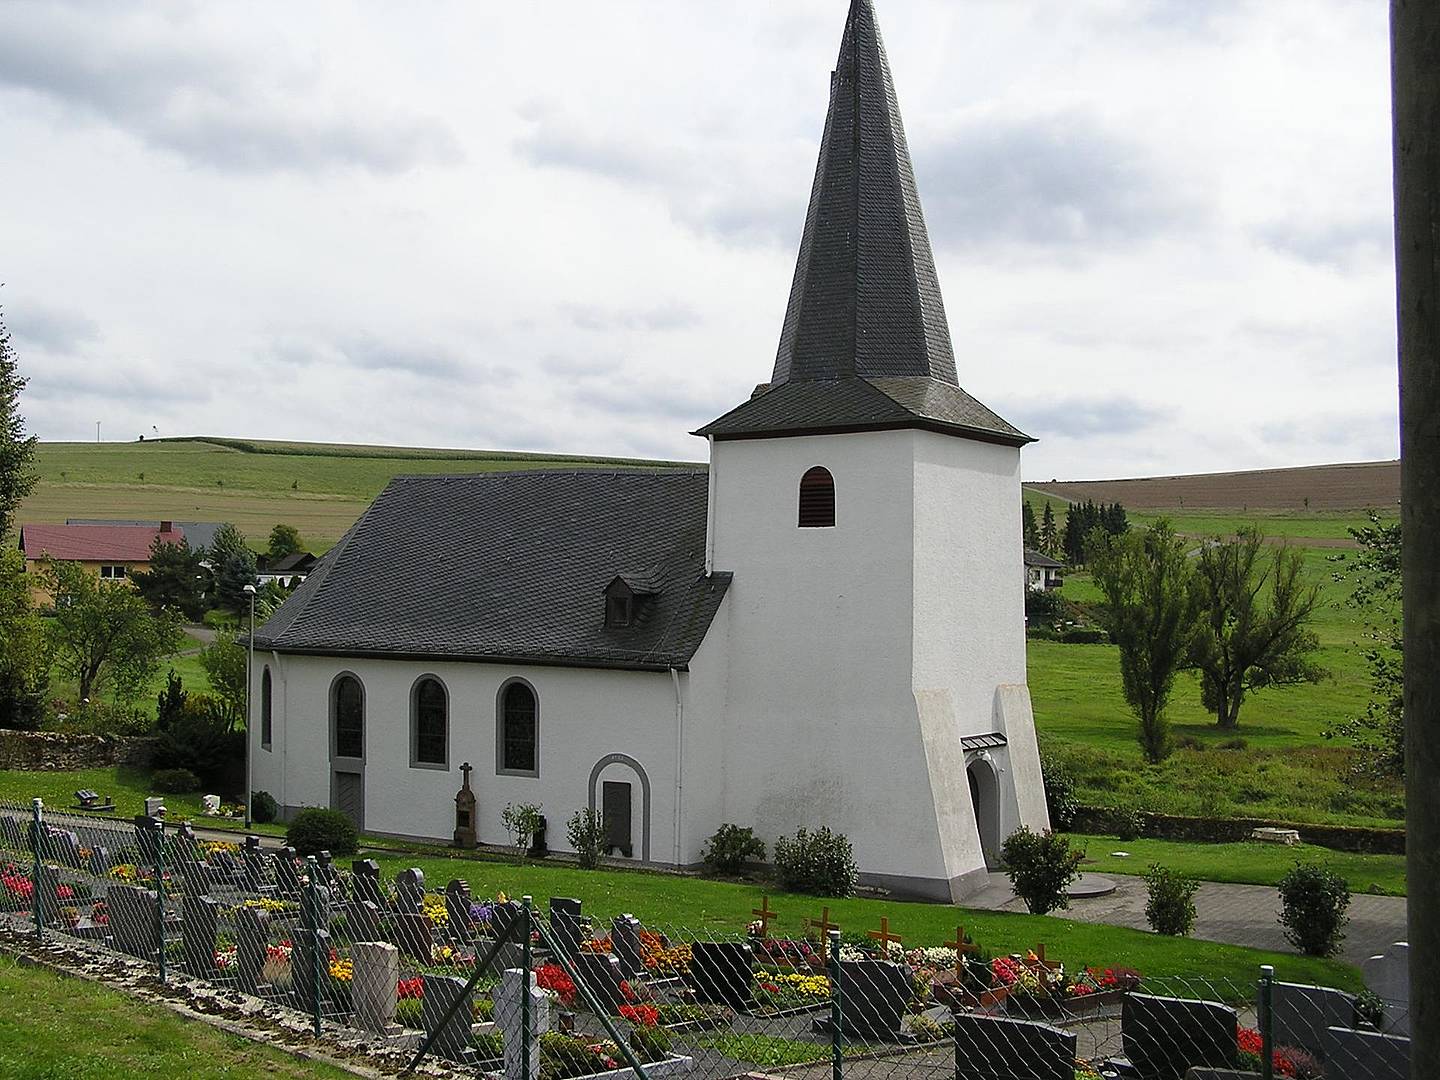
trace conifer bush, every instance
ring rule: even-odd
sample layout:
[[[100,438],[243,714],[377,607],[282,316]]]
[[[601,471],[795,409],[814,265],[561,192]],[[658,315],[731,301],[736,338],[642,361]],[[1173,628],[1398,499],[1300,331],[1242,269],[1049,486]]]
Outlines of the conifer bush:
[[[853,893],[858,877],[851,844],[847,837],[823,826],[812,833],[802,826],[793,837],[781,837],[775,841],[774,861],[780,884],[788,890],[823,896],[845,897]]]
[[[719,874],[736,875],[743,873],[747,865],[752,862],[763,862],[766,852],[765,843],[755,836],[752,828],[725,823],[710,838],[702,860]]]
[[[1350,896],[1346,879],[1320,863],[1297,862],[1280,880],[1278,887],[1282,905],[1280,920],[1284,927],[1287,941],[1306,954],[1321,957],[1334,955],[1343,940]]]
[[[338,810],[312,807],[300,811],[290,825],[287,835],[287,843],[301,856],[315,855],[326,849],[337,858],[354,854],[358,846],[358,833],[354,823],[345,814]]]
[[[1158,933],[1173,936],[1187,936],[1193,929],[1196,917],[1194,895],[1200,884],[1191,877],[1157,864],[1151,864],[1145,876],[1148,897],[1145,912],[1150,927]]]
[[[1008,837],[1002,847],[1002,859],[1013,888],[1032,914],[1046,914],[1054,910],[1068,907],[1067,888],[1079,872],[1078,867],[1084,856],[1083,850],[1073,850],[1065,837],[1050,832],[1036,833],[1023,825]]]

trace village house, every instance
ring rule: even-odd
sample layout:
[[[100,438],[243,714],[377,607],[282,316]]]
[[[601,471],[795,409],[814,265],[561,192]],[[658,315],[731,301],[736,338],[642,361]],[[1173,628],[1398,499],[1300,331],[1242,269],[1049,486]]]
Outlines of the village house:
[[[753,826],[768,845],[801,827],[828,826],[850,837],[862,880],[908,894],[954,901],[984,884],[1006,834],[1048,822],[1025,668],[1019,450],[1031,439],[960,389],[950,335],[887,60],[869,0],[855,0],[848,15],[790,298],[771,377],[750,399],[697,431],[709,448],[709,469],[628,471],[568,470],[396,478],[254,638],[253,785],[274,795],[287,815],[311,805],[337,806],[369,832],[448,841],[463,766],[473,766],[478,840],[504,843],[501,815],[507,804],[541,804],[553,847],[564,848],[563,822],[580,807],[603,809],[611,850],[647,863],[692,866],[722,822]]]
[[[1063,583],[1063,574],[1064,564],[1033,549],[1025,548],[1024,553],[1026,588],[1033,592],[1042,592],[1060,588]]]
[[[78,562],[88,571],[107,581],[126,581],[133,573],[149,571],[152,546],[157,539],[164,543],[179,543],[184,537],[184,531],[172,522],[162,521],[155,525],[27,524],[20,528],[19,548],[24,553],[26,573],[37,574],[44,559]],[[47,605],[52,599],[47,589],[37,584],[31,587],[32,601]]]

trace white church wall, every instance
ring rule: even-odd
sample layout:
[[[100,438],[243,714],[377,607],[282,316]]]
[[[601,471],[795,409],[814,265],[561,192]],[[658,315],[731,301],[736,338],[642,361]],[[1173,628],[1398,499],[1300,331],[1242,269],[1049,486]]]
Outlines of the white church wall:
[[[691,659],[688,672],[681,675],[684,696],[683,789],[680,854],[676,862],[685,866],[700,862],[707,841],[725,820],[725,782],[726,778],[725,735],[727,721],[729,596],[721,605],[700,648]]]
[[[358,676],[365,690],[364,826],[367,831],[448,841],[453,834],[453,798],[461,783],[460,763],[468,761],[475,767],[471,782],[477,798],[477,832],[482,843],[507,843],[500,815],[507,803],[539,802],[548,820],[548,844],[558,850],[569,850],[564,828],[573,811],[587,807],[592,769],[605,758],[617,754],[637,761],[650,781],[652,858],[669,862],[674,808],[675,696],[670,674],[593,669],[333,658],[292,655],[284,657],[285,708],[275,712],[276,754],[256,754],[255,787],[269,791],[289,809],[330,804],[329,697],[332,680],[344,670]],[[501,685],[513,676],[523,678],[535,689],[539,702],[539,777],[496,774],[496,702]],[[435,675],[446,686],[450,703],[448,768],[410,766],[410,691],[416,680],[423,674]],[[601,777],[632,782],[635,859],[642,855],[643,790],[636,773],[621,763],[604,766]],[[258,662],[254,699],[258,704]]]

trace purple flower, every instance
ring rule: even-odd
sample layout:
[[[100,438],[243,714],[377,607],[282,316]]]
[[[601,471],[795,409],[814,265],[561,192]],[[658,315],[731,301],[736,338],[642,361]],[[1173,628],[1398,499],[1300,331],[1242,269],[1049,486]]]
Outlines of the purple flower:
[[[493,913],[493,905],[487,902],[473,903],[470,908],[469,914],[472,921],[478,923],[489,923]]]

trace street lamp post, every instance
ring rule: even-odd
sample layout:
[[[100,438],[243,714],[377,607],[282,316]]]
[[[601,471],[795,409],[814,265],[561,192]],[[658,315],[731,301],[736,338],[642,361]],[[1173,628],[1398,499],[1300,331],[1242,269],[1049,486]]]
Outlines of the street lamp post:
[[[245,584],[242,590],[249,598],[249,634],[247,640],[247,667],[245,723],[245,819],[244,823],[247,830],[252,827],[252,777],[251,773],[253,753],[252,749],[253,717],[252,697],[255,618],[255,610],[256,588],[254,584]]]

